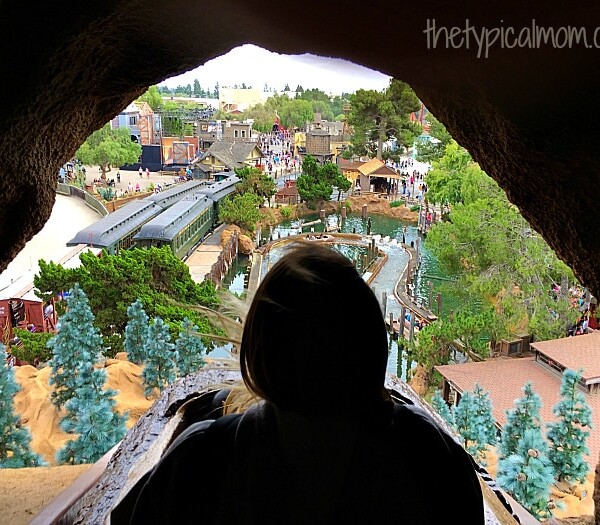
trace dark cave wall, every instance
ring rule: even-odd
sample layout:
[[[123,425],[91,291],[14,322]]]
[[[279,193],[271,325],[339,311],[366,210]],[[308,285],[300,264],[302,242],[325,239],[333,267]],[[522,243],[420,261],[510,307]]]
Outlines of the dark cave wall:
[[[339,1],[319,2],[307,0],[301,6],[269,2],[210,1],[198,2],[177,0],[168,2],[147,1],[73,2],[37,7],[33,17],[30,5],[5,1],[0,26],[4,35],[3,70],[7,79],[2,85],[7,103],[0,110],[0,193],[3,202],[0,212],[0,271],[48,219],[53,205],[57,169],[93,131],[103,125],[152,84],[205,62],[244,42],[252,42],[275,51],[289,53],[309,52],[345,58],[409,82],[425,103],[490,176],[497,180],[534,228],[539,231],[594,295],[600,296],[598,186],[598,107],[595,91],[599,83],[597,63],[600,49],[491,49],[490,59],[477,58],[475,49],[427,49],[425,34],[427,19],[435,19],[438,26],[464,26],[467,17],[472,25],[493,27],[501,25],[528,26],[533,18],[543,26],[586,25],[592,30],[600,18],[595,4],[570,5],[568,11],[558,2],[497,2],[449,4],[439,1],[422,4],[376,1],[365,6]]]

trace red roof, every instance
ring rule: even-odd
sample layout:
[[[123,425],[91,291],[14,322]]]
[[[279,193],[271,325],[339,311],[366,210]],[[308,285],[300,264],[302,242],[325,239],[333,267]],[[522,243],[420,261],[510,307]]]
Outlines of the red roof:
[[[545,423],[557,421],[551,410],[560,400],[561,374],[536,361],[534,357],[515,358],[500,357],[481,362],[472,362],[461,364],[436,366],[435,368],[458,392],[473,391],[477,383],[486,391],[489,392],[494,418],[501,427],[506,423],[506,411],[514,408],[514,401],[523,396],[523,387],[529,381],[532,385],[533,389],[542,399],[541,418]],[[600,431],[596,430],[600,427],[600,393],[590,394],[585,393],[586,400],[592,411],[592,427],[587,442],[590,453],[586,458],[592,472],[600,454]],[[600,360],[600,343],[595,348],[596,357]],[[584,345],[588,344],[585,340],[578,342],[568,342],[575,345]],[[588,336],[581,335],[567,339],[580,339]],[[598,336],[595,341],[600,342]],[[541,342],[534,345],[539,346]]]
[[[600,331],[587,334],[546,341],[531,343],[531,347],[547,356],[567,368],[574,370],[583,369],[582,378],[588,383],[600,383]]]

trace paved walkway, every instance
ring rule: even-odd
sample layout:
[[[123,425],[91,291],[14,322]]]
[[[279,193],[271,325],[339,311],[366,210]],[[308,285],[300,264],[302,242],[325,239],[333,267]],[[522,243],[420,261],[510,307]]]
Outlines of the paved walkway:
[[[217,261],[222,251],[221,241],[222,233],[226,226],[225,223],[216,228],[214,232],[206,238],[202,244],[198,246],[192,254],[184,261],[189,268],[193,280],[198,283],[204,281],[206,275],[210,272],[212,267]]]

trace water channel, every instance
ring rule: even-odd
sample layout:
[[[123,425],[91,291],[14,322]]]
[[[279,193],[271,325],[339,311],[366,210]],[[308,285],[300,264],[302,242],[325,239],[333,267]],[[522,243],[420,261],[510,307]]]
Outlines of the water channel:
[[[391,312],[396,319],[400,312],[400,307],[393,295],[395,285],[408,261],[408,255],[400,246],[404,228],[406,228],[405,237],[406,244],[417,245],[417,239],[420,235],[415,225],[385,216],[372,214],[371,219],[371,234],[379,236],[387,242],[378,243],[378,247],[387,253],[388,261],[384,269],[373,280],[371,285],[380,302],[386,297],[385,311],[387,317]],[[433,282],[433,298],[440,291],[442,298],[440,315],[443,317],[458,306],[455,300],[441,292],[442,286],[451,278],[439,270],[436,259],[423,244],[422,239],[419,241],[421,262],[416,281],[416,298],[423,306],[428,307],[430,289],[427,281]],[[349,213],[343,223],[339,214],[330,214],[325,219],[325,223],[319,223],[303,228],[302,233],[324,233],[325,227],[340,226],[341,233],[350,233],[367,234],[367,219],[363,219],[360,214]],[[244,282],[248,265],[248,258],[240,255],[223,282],[232,292],[240,295],[245,291]],[[405,353],[400,353],[402,359],[398,359],[398,342],[390,337],[389,346],[388,371],[405,380],[408,365]],[[265,229],[260,233],[263,239],[271,238],[276,239],[301,233],[300,220],[286,220],[273,228]],[[353,260],[357,259],[363,248],[346,245],[334,245],[337,249]],[[271,266],[281,256],[282,250],[273,249],[264,264]],[[229,347],[222,347],[211,352],[210,357],[225,357],[228,353]],[[306,223],[318,221],[317,214],[303,217],[301,222]],[[437,314],[437,306],[435,299],[431,310]]]

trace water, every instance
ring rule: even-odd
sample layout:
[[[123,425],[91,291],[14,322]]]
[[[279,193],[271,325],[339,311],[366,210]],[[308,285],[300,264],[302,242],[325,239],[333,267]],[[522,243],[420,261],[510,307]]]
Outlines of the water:
[[[372,214],[371,219],[371,228],[370,233],[389,238],[390,242],[377,245],[388,254],[388,262],[380,273],[373,279],[371,286],[381,303],[386,291],[385,315],[387,319],[392,312],[394,318],[399,317],[400,307],[393,294],[394,288],[408,261],[408,255],[398,244],[402,242],[403,232],[406,244],[416,246],[420,235],[415,225],[385,216]],[[447,316],[451,310],[456,310],[459,305],[456,299],[443,292],[443,286],[452,278],[440,270],[437,260],[420,238],[420,268],[416,281],[416,298],[424,307],[428,307],[429,299],[429,280],[433,283],[433,305],[429,308],[437,315],[437,303],[435,299],[438,292],[442,293],[442,304],[441,316]],[[306,234],[312,231],[317,234],[325,232],[325,226],[340,226],[341,233],[367,234],[368,221],[359,214],[349,212],[343,224],[339,214],[331,214],[326,217],[325,224],[320,223],[302,228],[302,233]],[[404,380],[407,380],[407,371],[417,365],[407,354],[406,350],[399,352],[398,341],[388,337],[388,372]],[[261,236],[265,239],[276,239],[299,234],[301,221],[295,220],[284,221],[275,227],[262,229]],[[242,294],[247,262],[247,257],[239,264],[233,266],[224,282],[233,293]],[[333,245],[331,246],[351,259],[361,261],[366,248],[347,245]],[[265,258],[263,272],[267,270],[283,255],[284,251],[275,249]],[[227,357],[231,346],[219,348],[211,353],[211,357]],[[319,218],[318,214],[302,217],[303,224],[315,221]]]
[[[420,245],[420,257],[421,263],[416,282],[416,293],[417,301],[437,314],[437,306],[436,297],[438,292],[442,294],[440,316],[448,316],[451,310],[456,311],[459,306],[458,301],[444,290],[444,285],[452,278],[440,270],[437,260],[426,246],[421,238]],[[405,239],[406,244],[417,246],[417,239],[420,235],[415,225],[410,223],[386,216],[372,214],[371,219],[371,234],[379,234],[383,237],[389,236],[391,240],[401,242],[404,228],[406,228]],[[342,224],[341,214],[331,214],[326,217],[327,226],[334,226],[341,225],[341,233],[348,233],[367,234],[367,219],[363,219],[360,213],[350,213]],[[300,233],[300,220],[287,220],[272,228],[265,228],[261,233],[263,238],[268,239],[271,234],[276,239]],[[309,233],[313,228],[316,233],[322,233],[325,229],[325,225],[321,223],[303,228],[302,233]],[[302,218],[303,223],[307,223],[320,219],[317,213]],[[429,289],[428,280],[433,283],[432,295],[433,299],[433,305],[429,306]]]

